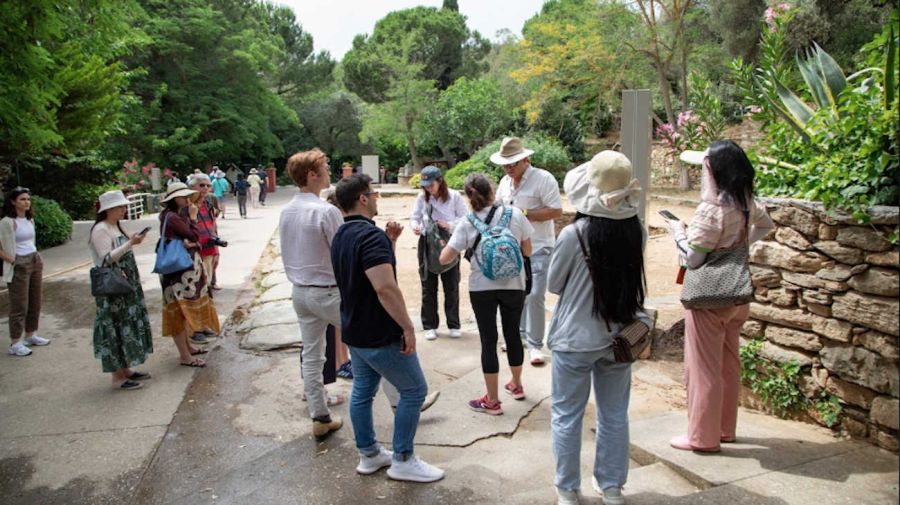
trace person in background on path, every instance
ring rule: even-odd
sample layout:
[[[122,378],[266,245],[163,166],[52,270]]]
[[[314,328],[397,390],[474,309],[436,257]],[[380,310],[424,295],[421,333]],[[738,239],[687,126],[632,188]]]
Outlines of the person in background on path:
[[[38,329],[42,299],[42,280],[43,264],[42,259],[36,248],[36,238],[30,192],[28,188],[16,187],[7,194],[4,200],[0,222],[0,258],[2,258],[2,280],[7,283],[9,302],[9,335],[12,342],[7,351],[10,355],[18,357],[30,356],[32,352],[29,346],[47,346],[51,341],[35,334]]]
[[[460,267],[458,263],[452,268],[438,275],[428,270],[428,255],[426,238],[423,232],[428,225],[433,222],[449,236],[466,213],[465,203],[457,191],[449,189],[438,167],[428,166],[421,171],[421,191],[416,200],[410,220],[414,234],[418,236],[418,261],[422,292],[421,319],[426,341],[437,339],[437,329],[439,325],[438,304],[438,279],[442,281],[444,292],[444,309],[450,335],[453,339],[461,337],[459,310],[459,295]]]
[[[257,172],[257,176],[259,177],[260,181],[260,187],[259,204],[264,207],[267,193],[267,171],[261,167]]]
[[[214,239],[218,239],[218,234],[216,218],[218,213],[215,203],[215,198],[211,193],[211,184],[208,175],[200,173],[192,176],[190,188],[197,193],[191,197],[196,198],[194,202],[198,208],[197,226],[204,244],[199,251],[205,275],[208,280],[210,290],[219,289],[215,284],[215,268],[219,255],[219,251]],[[207,328],[202,331],[194,333],[190,338],[194,344],[204,344],[208,343],[207,337],[215,337],[216,333]],[[188,217],[189,209],[181,209],[181,217]]]
[[[261,187],[261,180],[258,174],[257,169],[254,168],[250,170],[250,174],[247,178],[247,182],[250,188],[250,194],[251,208],[259,208],[259,198]]]
[[[99,196],[100,207],[90,233],[89,244],[94,266],[117,264],[128,279],[132,287],[131,293],[117,296],[95,296],[96,314],[93,329],[93,342],[94,356],[101,361],[102,372],[111,374],[113,387],[120,390],[133,390],[142,388],[141,381],[152,378],[150,374],[132,369],[144,363],[153,350],[151,329],[138,269],[132,249],[143,242],[147,232],[129,235],[122,229],[120,221],[126,216],[129,202],[121,191],[109,191]]]
[[[705,452],[719,452],[721,443],[735,442],[741,367],[739,352],[740,329],[749,316],[749,303],[737,306],[717,309],[687,309],[685,316],[685,343],[684,360],[687,390],[688,434],[671,439],[670,445],[677,449]],[[701,200],[688,230],[680,220],[669,220],[679,253],[686,268],[696,269],[704,264],[708,253],[755,242],[770,232],[774,225],[762,207],[757,205],[753,198],[754,169],[743,150],[731,140],[718,140],[702,155]]]
[[[340,326],[340,293],[337,287],[330,252],[333,237],[344,221],[338,209],[319,198],[319,192],[330,185],[326,155],[318,149],[295,153],[288,159],[287,170],[299,190],[280,214],[279,233],[282,246],[282,258],[287,278],[293,285],[292,298],[300,329],[303,344],[300,369],[315,437],[322,437],[342,427],[342,419],[330,412],[328,407],[345,402],[343,396],[328,397],[323,378],[323,367],[326,361],[326,333],[328,325]]]
[[[498,393],[499,385],[499,364],[497,353],[498,334],[496,321],[498,308],[508,353],[507,358],[512,378],[504,387],[505,392],[517,400],[525,400],[525,395],[521,380],[521,375],[524,352],[518,328],[525,299],[526,280],[524,267],[514,277],[492,280],[485,276],[480,266],[485,260],[476,244],[481,236],[472,221],[476,219],[489,227],[500,226],[507,227],[519,245],[522,256],[527,258],[532,252],[532,236],[534,229],[521,211],[514,207],[494,206],[494,189],[483,174],[470,174],[465,181],[464,190],[469,199],[472,210],[467,219],[461,220],[441,255],[440,262],[448,265],[464,250],[475,248],[468,282],[470,297],[481,340],[481,364],[487,392],[484,396],[468,402],[469,409],[491,415],[499,415],[503,413]]]
[[[214,171],[214,178],[212,182],[212,190],[214,195],[218,202],[218,205],[221,212],[220,218],[225,219],[226,209],[226,203],[225,199],[230,185],[224,174],[221,170]]]
[[[545,170],[531,166],[529,157],[534,151],[525,148],[519,138],[507,137],[502,140],[500,151],[491,155],[490,161],[501,166],[506,174],[499,183],[496,196],[498,203],[515,206],[521,210],[533,226],[535,231],[532,240],[533,253],[530,259],[530,267],[532,274],[532,289],[527,295],[519,331],[527,343],[531,365],[538,366],[545,364],[545,357],[542,350],[545,333],[545,296],[549,258],[555,243],[555,229],[554,220],[562,216],[562,207],[558,183],[552,174]]]
[[[567,174],[565,181],[566,194],[577,211],[575,221],[561,231],[549,264],[548,281],[549,292],[559,295],[548,335],[548,348],[552,351],[551,427],[556,468],[555,484],[560,505],[577,505],[580,486],[582,423],[593,381],[596,406],[595,460],[593,467],[593,487],[602,494],[605,505],[623,505],[622,487],[627,480],[629,445],[628,414],[631,379],[631,363],[616,362],[612,350],[613,340],[627,325],[638,324],[642,331],[649,331],[652,322],[643,309],[646,288],[643,263],[644,229],[637,215],[641,189],[627,157],[620,152],[604,151]]]
[[[199,252],[200,248],[206,245],[207,238],[202,236],[198,223],[200,208],[195,204],[190,202],[188,198],[196,193],[181,182],[169,186],[161,203],[165,204],[165,209],[160,213],[159,218],[161,224],[160,239],[182,240],[193,261],[193,266],[183,271],[160,275],[163,301],[162,334],[173,338],[178,351],[181,365],[193,367],[204,367],[207,363],[194,355],[203,354],[206,350],[194,347],[188,341],[189,335],[209,329],[217,335],[220,330],[219,321],[212,301],[209,295],[207,279]],[[182,209],[187,209],[187,216],[182,215]]]
[[[345,178],[336,185],[336,198],[347,217],[332,241],[331,257],[336,279],[341,295],[342,340],[348,344],[353,363],[354,380],[350,406],[350,413],[357,448],[360,454],[360,462],[356,469],[359,474],[371,474],[388,465],[388,478],[419,482],[433,482],[443,478],[443,471],[423,461],[414,454],[414,441],[421,409],[428,389],[416,352],[415,330],[407,312],[402,292],[397,284],[394,247],[403,227],[397,222],[388,222],[385,232],[376,227],[373,219],[378,213],[378,193],[371,188],[371,177],[361,174]],[[394,419],[393,453],[381,447],[377,441],[373,423],[372,407],[373,399],[382,378],[394,385],[401,395]]]
[[[237,172],[237,180],[234,182],[232,190],[236,197],[241,218],[246,220],[247,216],[247,212],[246,203],[249,185],[245,179],[243,172]]]

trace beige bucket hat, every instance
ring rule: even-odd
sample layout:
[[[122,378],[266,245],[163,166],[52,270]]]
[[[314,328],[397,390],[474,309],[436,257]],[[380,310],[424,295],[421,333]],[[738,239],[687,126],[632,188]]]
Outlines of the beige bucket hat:
[[[525,148],[521,140],[517,137],[505,137],[501,143],[500,150],[490,156],[490,161],[495,164],[500,165],[509,165],[533,154],[535,151]]]

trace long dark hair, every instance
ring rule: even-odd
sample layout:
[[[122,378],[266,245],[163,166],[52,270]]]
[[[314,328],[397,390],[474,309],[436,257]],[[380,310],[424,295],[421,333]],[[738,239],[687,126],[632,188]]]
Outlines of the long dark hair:
[[[753,184],[755,176],[755,171],[744,150],[732,140],[718,140],[711,144],[707,154],[712,175],[720,193],[725,195],[736,208],[745,212],[749,211],[753,193]]]
[[[589,216],[579,213],[575,216],[575,225],[579,227],[578,220],[587,219],[586,226],[582,227],[582,234],[589,252],[593,285],[593,297],[592,316],[597,319],[603,319],[609,327],[610,322],[628,324],[635,320],[636,311],[643,309],[646,289],[643,255],[643,231],[639,220],[636,216],[622,220],[618,220]]]
[[[107,219],[108,214],[107,209],[98,213],[88,235],[89,240],[88,241],[90,244],[92,233],[97,224]],[[131,238],[124,230],[121,226],[121,220],[116,223],[118,230],[127,238]]]
[[[439,201],[445,202],[449,199],[450,195],[448,186],[443,176],[438,176],[435,180],[439,183],[438,190],[435,196]],[[422,190],[424,194],[425,201],[429,202],[432,196],[428,189],[423,187]]]
[[[27,194],[31,195],[30,191],[26,188],[18,187],[13,189],[6,195],[2,209],[2,217],[18,218],[18,215],[16,211],[14,202],[22,194]],[[29,220],[33,220],[33,201],[31,206],[25,213],[25,218]]]

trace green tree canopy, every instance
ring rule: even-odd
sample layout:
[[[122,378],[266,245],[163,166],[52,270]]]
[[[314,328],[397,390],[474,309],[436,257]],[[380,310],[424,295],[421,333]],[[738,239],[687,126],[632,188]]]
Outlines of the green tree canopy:
[[[467,28],[464,16],[449,8],[416,7],[392,12],[377,22],[371,36],[360,34],[355,37],[352,48],[345,56],[342,62],[344,70],[343,83],[349,89],[371,104],[386,101],[393,70],[381,56],[385,54],[400,55],[400,40],[415,34],[407,63],[420,66],[419,79],[434,81],[439,89],[445,89],[457,78],[481,70],[480,63],[490,49],[490,44],[476,31],[471,31]]]

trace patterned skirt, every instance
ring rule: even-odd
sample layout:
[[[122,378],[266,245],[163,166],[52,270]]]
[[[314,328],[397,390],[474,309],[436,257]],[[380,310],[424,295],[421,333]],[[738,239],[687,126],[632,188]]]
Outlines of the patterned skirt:
[[[151,328],[137,267],[132,253],[128,252],[118,262],[119,266],[132,282],[134,289],[130,294],[119,296],[105,296],[95,297],[97,307],[93,333],[93,346],[95,358],[100,359],[103,372],[111,373],[123,368],[135,367],[145,362],[148,355],[153,352]]]
[[[173,337],[180,334],[187,329],[189,334],[208,329],[216,333],[220,332],[219,319],[213,301],[209,295],[208,282],[202,263],[201,256],[194,250],[191,254],[195,263],[192,267],[184,271],[160,276],[163,295],[163,311],[162,332],[163,336]]]

